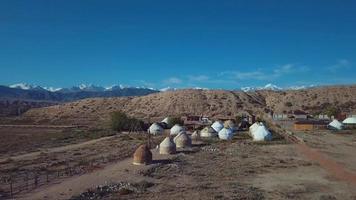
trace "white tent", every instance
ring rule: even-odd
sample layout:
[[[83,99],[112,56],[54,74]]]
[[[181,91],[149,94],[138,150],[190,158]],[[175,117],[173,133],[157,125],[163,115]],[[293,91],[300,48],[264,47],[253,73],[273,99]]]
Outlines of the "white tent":
[[[174,139],[174,143],[175,143],[177,148],[180,148],[191,147],[192,143],[191,139],[187,134],[185,131],[183,131],[179,133]]]
[[[200,136],[201,137],[216,137],[217,135],[216,131],[211,127],[205,127],[202,131],[201,129]]]
[[[153,135],[159,135],[163,133],[163,128],[157,123],[153,123],[149,128],[149,133]]]
[[[345,124],[356,125],[356,117],[348,117],[350,118],[346,118],[343,122],[343,124]]]
[[[170,135],[179,135],[177,134],[183,131],[185,131],[184,127],[183,127],[178,124],[174,125],[170,130]]]
[[[249,135],[253,136],[252,135],[252,131],[253,132],[258,128],[259,124],[260,123],[256,122],[250,126],[249,129]]]
[[[220,130],[218,134],[219,138],[222,140],[231,140],[233,136],[233,131],[229,128],[224,128]]]
[[[224,122],[224,127],[227,128],[231,129],[233,131],[237,130],[237,127],[235,123],[233,122],[235,121],[229,120],[228,120]]]
[[[342,130],[343,128],[343,124],[336,119],[333,120],[333,121],[329,123],[328,127],[334,129],[338,130]]]
[[[176,153],[176,146],[172,139],[173,138],[167,137],[160,143],[159,148],[160,155],[161,154],[172,154]]]
[[[223,130],[224,126],[220,121],[216,121],[210,126],[217,132],[219,132],[222,128]]]
[[[168,117],[164,118],[161,122],[168,124],[170,119],[171,118]]]
[[[263,124],[259,124],[257,128],[251,133],[254,141],[267,141],[272,140],[272,135]]]

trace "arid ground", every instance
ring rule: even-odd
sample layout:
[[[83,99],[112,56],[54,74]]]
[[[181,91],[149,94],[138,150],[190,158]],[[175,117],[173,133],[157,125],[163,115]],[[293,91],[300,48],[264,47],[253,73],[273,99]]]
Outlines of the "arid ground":
[[[301,133],[296,133],[297,137],[304,138],[305,144],[293,144],[277,136],[273,141],[260,143],[253,142],[246,132],[238,132],[232,142],[220,141],[216,139],[211,139],[196,143],[191,149],[178,149],[177,154],[167,156],[158,154],[157,149],[152,149],[154,162],[146,166],[132,166],[132,154],[137,146],[146,141],[146,136],[142,133],[116,133],[99,130],[93,130],[72,128],[68,129],[34,128],[30,129],[18,128],[1,128],[1,142],[0,171],[2,179],[12,175],[13,199],[174,199],[324,199],[356,199],[356,160],[353,154],[356,149],[356,131],[344,131],[340,133],[329,131],[321,131]],[[0,190],[3,199],[11,198],[9,192],[9,181],[2,180]],[[152,139],[155,146],[164,136],[157,136]],[[7,141],[18,141],[19,145],[12,143],[13,148],[9,148]],[[72,136],[76,133],[83,136]],[[28,143],[30,137],[32,142]]]

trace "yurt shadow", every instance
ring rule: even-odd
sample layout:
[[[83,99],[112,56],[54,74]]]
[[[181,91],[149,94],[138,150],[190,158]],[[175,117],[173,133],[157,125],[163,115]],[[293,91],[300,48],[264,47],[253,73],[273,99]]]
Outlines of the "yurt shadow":
[[[173,161],[170,159],[156,159],[152,160],[151,164],[171,164]]]
[[[196,144],[192,143],[192,147],[200,148],[208,145],[209,144],[203,143]]]
[[[177,149],[176,153],[179,154],[179,153],[188,154],[193,154],[199,151],[200,150],[194,149]]]

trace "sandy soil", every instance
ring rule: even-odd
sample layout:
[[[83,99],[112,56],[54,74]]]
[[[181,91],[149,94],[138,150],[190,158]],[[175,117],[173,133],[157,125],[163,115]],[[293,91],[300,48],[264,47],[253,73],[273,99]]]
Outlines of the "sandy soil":
[[[278,142],[264,143],[253,143],[246,137],[239,137],[230,142],[224,142],[216,140],[206,141],[206,145],[201,145],[188,149],[182,149],[178,154],[167,156],[160,156],[156,150],[152,150],[155,163],[147,166],[133,166],[130,159],[123,160],[88,174],[63,180],[59,183],[46,186],[21,197],[20,199],[67,199],[73,195],[77,195],[95,186],[121,182],[135,183],[143,181],[150,182],[152,186],[143,191],[124,194],[116,192],[104,195],[99,199],[220,199],[351,199],[356,199],[355,186],[337,178],[316,161],[311,160],[300,151],[297,145]]]

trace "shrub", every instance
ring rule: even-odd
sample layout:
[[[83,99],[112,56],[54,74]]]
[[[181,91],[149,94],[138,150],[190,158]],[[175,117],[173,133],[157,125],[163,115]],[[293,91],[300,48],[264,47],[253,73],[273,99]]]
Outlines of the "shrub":
[[[338,109],[335,107],[331,106],[327,108],[324,112],[328,117],[335,116],[336,116],[340,113],[339,109]]]
[[[111,115],[111,126],[112,130],[119,131],[124,131],[139,130],[143,130],[144,123],[142,121],[135,118],[128,117],[125,113],[119,111],[117,112],[113,112]]]
[[[290,102],[286,102],[285,105],[285,106],[290,107],[294,105]]]
[[[168,127],[173,127],[175,124],[184,125],[184,123],[181,119],[180,117],[171,117],[173,118],[169,118],[168,123]]]

